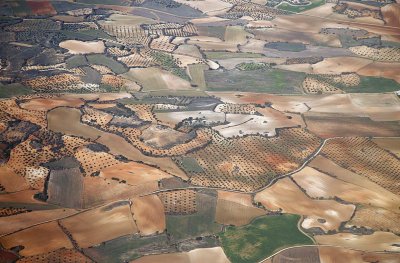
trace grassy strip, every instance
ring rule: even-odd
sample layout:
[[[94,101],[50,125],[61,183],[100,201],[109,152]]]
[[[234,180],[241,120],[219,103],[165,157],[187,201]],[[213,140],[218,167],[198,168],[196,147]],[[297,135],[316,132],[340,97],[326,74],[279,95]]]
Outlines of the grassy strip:
[[[225,232],[220,233],[220,237],[222,241],[222,245],[226,254],[232,263],[252,263],[257,262],[271,255],[280,249],[296,245],[304,245],[313,244],[313,242],[310,238],[306,236],[298,229],[297,224],[301,216],[289,214],[284,214],[277,216],[264,216],[254,220],[253,222],[248,225],[239,227],[231,226],[227,227]]]

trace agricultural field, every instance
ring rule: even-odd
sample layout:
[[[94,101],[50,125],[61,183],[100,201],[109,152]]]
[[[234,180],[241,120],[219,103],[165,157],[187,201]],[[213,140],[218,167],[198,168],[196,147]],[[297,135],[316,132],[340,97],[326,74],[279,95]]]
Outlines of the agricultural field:
[[[0,263],[62,262],[119,263],[261,263],[400,262],[400,2],[393,0],[203,0],[199,1],[175,0],[7,0],[0,2]]]

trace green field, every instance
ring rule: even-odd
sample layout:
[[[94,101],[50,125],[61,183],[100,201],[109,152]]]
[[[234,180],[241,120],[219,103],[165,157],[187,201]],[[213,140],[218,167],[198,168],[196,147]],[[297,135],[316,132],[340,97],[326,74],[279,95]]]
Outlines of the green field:
[[[91,55],[87,55],[86,57],[89,63],[89,64],[96,65],[102,65],[107,67],[111,69],[114,73],[118,74],[122,74],[128,71],[128,70],[124,65],[117,61],[111,58],[101,54],[95,54]]]
[[[305,77],[305,73],[289,71],[278,69],[263,69],[261,70],[249,70],[245,71],[239,70],[233,70],[223,71],[221,70],[205,71],[206,81],[208,90],[215,91],[232,91],[255,92],[264,92],[276,94],[301,94],[301,86]]]
[[[391,79],[384,78],[378,77],[369,77],[361,76],[361,81],[359,85],[355,87],[350,87],[340,86],[339,88],[348,93],[372,93],[391,92],[400,90],[400,84],[397,82]]]
[[[266,258],[278,250],[287,247],[304,244],[305,245],[313,244],[312,240],[299,231],[297,224],[301,216],[288,214],[277,216],[264,216],[256,219],[248,225],[239,227],[231,226],[227,227],[225,231],[219,234],[222,241],[222,245],[225,252],[232,263],[254,263]]]
[[[344,84],[336,83],[323,75],[314,75],[315,78],[328,83],[342,90],[347,93],[374,93],[391,92],[400,90],[400,84],[394,80],[381,77],[360,76],[360,84],[352,87],[346,86]]]
[[[306,50],[306,46],[302,43],[292,42],[271,42],[264,45],[266,46],[264,47],[274,49],[281,51],[285,51],[298,52]]]
[[[202,236],[209,235],[221,231],[221,226],[214,222],[215,220],[216,198],[205,194],[197,194],[197,213],[189,215],[167,215],[166,223],[167,227],[167,232],[173,240],[180,240]]]
[[[75,55],[65,60],[66,64],[66,67],[70,69],[73,68],[84,66],[87,66],[88,64],[88,62],[85,56],[83,55]]]
[[[291,5],[285,2],[284,2],[277,6],[277,8],[288,11],[297,13],[312,9],[314,8],[322,5],[326,3],[325,2],[324,0],[308,0],[312,2],[311,3],[310,5],[301,6],[297,6]]]
[[[23,84],[16,83],[5,85],[4,85],[0,83],[0,98],[6,98],[16,96],[26,95],[34,92],[29,88],[22,85]]]
[[[194,158],[190,157],[175,157],[176,161],[180,162],[184,169],[184,171],[194,173],[200,173],[205,171],[202,168]]]
[[[85,252],[98,262],[118,263],[119,262],[128,262],[143,256],[142,248],[146,248],[151,251],[151,247],[157,248],[158,247],[168,247],[168,239],[165,234],[161,235],[148,237],[140,237],[136,235],[130,235],[117,238],[116,239],[101,243],[100,245],[85,249]]]

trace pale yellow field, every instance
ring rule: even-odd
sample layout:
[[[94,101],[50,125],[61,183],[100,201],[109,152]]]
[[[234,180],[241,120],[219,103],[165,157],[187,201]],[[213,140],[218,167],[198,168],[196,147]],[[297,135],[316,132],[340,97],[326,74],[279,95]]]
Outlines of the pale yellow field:
[[[399,235],[400,231],[400,224],[399,226],[400,218],[400,213],[395,213],[391,211],[380,208],[373,207],[369,206],[362,206],[357,209],[354,215],[350,221],[345,224],[349,226],[354,226],[361,227],[361,226],[372,229],[378,231],[389,231]]]
[[[264,207],[270,210],[281,210],[285,213],[290,213],[302,215],[305,215],[306,217],[301,226],[305,228],[319,227],[325,231],[338,229],[341,223],[349,220],[353,213],[355,206],[353,205],[345,205],[332,200],[315,200],[308,197],[292,182],[290,178],[285,178],[278,181],[270,187],[256,194],[254,200],[264,205]],[[325,219],[322,221],[317,219]]]
[[[396,253],[381,253],[365,252],[348,249],[345,248],[321,246],[318,248],[320,256],[320,263],[339,263],[343,262],[350,263],[368,263],[372,262],[389,263],[395,263],[399,262],[400,254]]]
[[[101,41],[95,41],[87,42],[75,40],[67,40],[60,43],[59,46],[66,49],[72,54],[80,54],[99,53],[103,53],[105,49],[104,43]]]
[[[85,248],[98,244],[104,241],[110,240],[118,237],[130,234],[134,234],[138,232],[135,222],[133,220],[130,210],[129,204],[127,201],[108,204],[109,205],[78,214],[60,221],[63,226],[70,232],[80,247]]]
[[[23,177],[18,175],[14,172],[6,165],[0,165],[0,184],[4,187],[6,192],[14,192],[23,190],[27,190],[29,187],[24,178]]]
[[[218,195],[216,213],[216,222],[227,225],[234,225],[238,226],[243,225],[250,223],[253,219],[266,213],[264,210],[256,207],[252,204],[252,196],[248,194],[237,193],[224,191],[218,191]]]
[[[222,248],[220,247],[216,247],[212,248],[201,248],[192,250],[188,252],[156,255],[151,255],[140,258],[130,262],[133,263],[163,263],[167,262],[182,263],[202,263],[206,262],[219,263],[228,263],[230,262],[226,256]]]
[[[314,238],[318,244],[326,245],[339,246],[354,249],[372,252],[377,251],[381,251],[400,252],[400,237],[392,233],[386,232],[375,232],[370,235],[354,235],[350,233],[341,233],[330,235],[318,235],[314,236]]]
[[[400,138],[373,138],[372,141],[376,143],[378,146],[391,152],[400,158]]]
[[[133,162],[129,162],[127,163],[121,163],[101,170],[99,176],[103,177],[108,179],[117,178],[121,181],[124,180],[130,185],[139,185],[143,183],[160,180],[164,178],[168,178],[173,177],[167,173],[153,167],[144,164]]]
[[[338,197],[343,200],[353,203],[370,204],[374,206],[386,208],[396,212],[400,212],[398,205],[400,202],[400,197],[396,199],[389,198],[390,197],[356,185],[342,181],[320,172],[310,167],[305,167],[304,169],[293,175],[293,179],[305,190],[310,197],[315,198],[323,197],[324,198],[331,198]]]
[[[339,180],[350,183],[369,190],[382,197],[385,197],[386,200],[392,200],[388,203],[397,203],[400,197],[396,195],[371,181],[365,177],[361,176],[339,166],[330,160],[325,158],[326,157],[318,156],[312,160],[309,165],[310,166],[319,170],[325,173],[335,177]]]
[[[21,103],[19,107],[30,110],[34,110],[47,111],[57,107],[65,106],[74,107],[79,107],[83,105],[83,101],[78,98],[61,97],[57,98],[47,99],[38,98],[32,99],[27,102]]]
[[[7,249],[21,245],[25,248],[19,252],[20,255],[25,256],[29,256],[41,254],[45,253],[61,248],[73,248],[71,243],[67,236],[58,225],[57,222],[51,222],[32,227],[22,231],[14,233],[10,235],[6,236],[0,238],[0,243]]]
[[[164,207],[162,202],[157,195],[149,195],[147,196],[134,198],[132,201],[132,209],[133,217],[138,227],[140,235],[150,235],[163,232],[165,230],[166,226]]]
[[[0,235],[12,233],[29,227],[37,224],[62,218],[75,214],[77,211],[73,209],[52,209],[50,210],[41,210],[24,213],[19,214],[7,217],[0,217],[0,225],[2,226],[0,229]]]

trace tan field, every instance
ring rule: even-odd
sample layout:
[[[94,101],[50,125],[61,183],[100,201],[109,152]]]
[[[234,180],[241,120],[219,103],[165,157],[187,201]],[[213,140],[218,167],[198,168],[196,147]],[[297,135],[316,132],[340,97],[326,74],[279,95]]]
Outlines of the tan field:
[[[137,196],[151,193],[159,189],[157,181],[151,181],[140,185],[134,186],[127,185],[114,180],[109,180],[104,178],[96,177],[90,177],[88,176],[84,178],[84,195],[83,193],[84,207],[86,208],[107,203],[111,201],[126,200],[129,198]]]
[[[228,21],[228,19],[221,18],[221,17],[214,16],[210,16],[208,17],[191,19],[190,22],[196,25],[197,24],[201,25],[202,24],[208,23],[212,23],[224,21]]]
[[[248,224],[255,218],[264,215],[265,211],[262,209],[237,203],[235,202],[222,199],[217,199],[216,216],[216,222],[220,224],[240,226]]]
[[[303,188],[310,197],[315,198],[323,197],[324,198],[332,198],[337,197],[348,202],[355,203],[367,204],[388,209],[396,212],[400,212],[398,205],[400,202],[400,197],[395,199],[390,198],[390,196],[382,195],[378,192],[373,191],[353,184],[342,181],[320,172],[310,167],[306,167],[294,175],[293,174],[293,179]]]
[[[237,52],[238,50],[238,48],[236,44],[222,41],[204,41],[191,39],[186,42],[189,44],[199,46],[202,50],[209,51],[222,51]]]
[[[313,200],[308,197],[292,182],[290,178],[285,178],[280,180],[270,187],[256,194],[254,200],[261,203],[266,208],[270,210],[281,210],[285,213],[292,213],[302,215],[306,215],[306,217],[302,224],[303,228],[320,227],[325,231],[338,229],[341,223],[350,219],[355,208],[355,205],[344,205],[332,200]],[[323,219],[322,221],[317,219]]]
[[[336,57],[332,58],[326,58],[322,61],[312,66],[313,70],[313,73],[318,74],[339,74],[345,72],[357,72],[363,75],[359,71],[366,67],[369,64],[373,63],[371,60],[363,58],[353,57]]]
[[[85,212],[76,215],[62,220],[60,221],[63,227],[64,227],[69,231],[80,247],[85,248],[98,244],[104,241],[110,240],[125,235],[134,234],[138,232],[135,222],[133,220],[130,210],[129,201],[122,201],[120,202],[112,203],[106,206],[98,208]]]
[[[164,208],[163,203],[157,195],[149,195],[147,196],[134,198],[132,201],[132,209],[133,217],[138,227],[140,235],[151,235],[156,233],[160,233],[164,231],[166,227]]]
[[[400,231],[400,225],[397,223],[400,222],[400,213],[394,213],[390,211],[384,209],[367,206],[363,206],[356,209],[355,215],[352,218],[346,225],[351,226],[356,226],[358,227],[363,226],[374,230],[383,231],[389,231],[399,235]]]
[[[130,185],[138,185],[149,182],[154,181],[158,181],[164,178],[168,178],[172,177],[171,175],[158,169],[152,167],[144,164],[133,162],[129,162],[127,163],[122,163],[105,168],[101,170],[99,176],[103,177],[108,179],[117,178],[121,181],[126,181]]]
[[[372,141],[378,145],[378,146],[391,152],[400,158],[400,139],[398,138],[373,138]]]
[[[170,173],[184,178],[188,178],[176,165],[170,158],[155,158],[143,155],[139,150],[127,142],[125,139],[118,135],[101,131],[91,126],[81,123],[80,119],[81,117],[81,112],[77,109],[65,107],[59,107],[48,112],[48,125],[50,130],[65,134],[78,136],[93,140],[97,139],[97,143],[102,143],[110,148],[110,153],[116,155],[122,155],[131,160],[136,161],[140,161],[158,166],[161,170],[170,172]],[[104,96],[98,99],[106,101],[113,98]],[[66,121],[62,122],[57,121],[62,117]]]
[[[218,191],[218,200],[224,200],[232,202],[246,206],[252,207],[254,206],[252,202],[252,196],[249,194],[239,193],[224,191]]]
[[[73,248],[71,243],[67,236],[62,230],[56,222],[51,222],[32,227],[22,231],[14,233],[10,235],[2,237],[0,239],[1,244],[7,249],[18,246],[24,246],[24,249],[20,251],[20,255],[25,256],[29,256],[41,254],[49,252],[57,249],[64,248]]]
[[[247,104],[250,103],[259,104],[272,103],[272,108],[281,111],[295,112],[300,113],[307,112],[308,110],[304,103],[309,103],[313,101],[317,101],[327,95],[317,96],[282,96],[262,93],[244,92],[206,92],[209,94],[221,98],[221,100],[227,103]]]
[[[321,156],[318,156],[310,162],[309,166],[318,169],[318,170],[335,177],[340,180],[365,188],[380,195],[380,196],[384,196],[389,199],[393,202],[398,202],[398,196],[369,180],[365,177],[352,172],[339,166],[332,161]]]
[[[358,70],[357,73],[361,75],[368,76],[382,77],[392,79],[400,83],[400,76],[398,73],[400,70],[400,63],[378,62],[373,62]]]
[[[229,225],[234,225],[238,226],[243,225],[250,223],[253,219],[257,217],[265,214],[265,210],[255,207],[252,202],[252,196],[248,194],[237,193],[225,191],[218,191],[217,207],[216,214],[216,221],[219,223]]]
[[[201,263],[205,262],[222,263],[228,263],[230,262],[226,256],[222,248],[220,247],[216,247],[212,248],[201,248],[189,251],[190,252],[155,255],[146,256],[136,260],[130,262],[133,263],[162,263],[166,262],[183,263]]]
[[[35,195],[38,191],[36,190],[21,190],[23,191],[4,194],[0,194],[0,203],[17,203],[36,204],[43,204],[45,205],[47,203],[38,200],[34,198],[34,193]]]
[[[152,19],[147,18],[138,16],[127,15],[119,13],[114,13],[109,16],[106,21],[100,21],[100,24],[107,23],[107,24],[120,25],[139,25],[143,23],[150,24],[155,23],[156,21]],[[126,7],[121,7],[124,8]]]
[[[400,4],[398,3],[392,3],[394,4],[389,4],[382,7],[381,10],[383,17],[383,18],[387,25],[389,25],[395,27],[400,27]]]
[[[0,165],[0,184],[4,187],[6,192],[15,192],[19,191],[26,190],[29,188],[28,184],[22,176],[18,175],[6,165]]]
[[[98,130],[88,125],[80,123],[81,112],[77,109],[65,107],[60,107],[49,111],[47,115],[48,125],[49,130],[57,132],[62,132],[63,134],[79,136],[93,140],[97,138],[101,135],[101,131]],[[63,122],[59,122],[59,118],[60,120],[62,115]]]
[[[34,211],[26,213],[19,214],[9,217],[0,217],[0,223],[2,226],[0,230],[0,235],[8,234],[17,231],[27,228],[33,225],[40,224],[44,222],[51,221],[66,217],[77,213],[77,211],[73,209],[52,209],[48,210],[42,210]]]
[[[58,98],[46,99],[38,98],[32,99],[27,102],[21,103],[19,107],[30,110],[34,110],[47,111],[57,107],[67,106],[72,107],[79,107],[83,105],[83,101],[81,99],[77,98],[60,97]]]
[[[370,235],[354,235],[350,233],[341,233],[330,235],[318,235],[314,236],[314,237],[318,244],[325,245],[339,246],[347,248],[361,250],[371,252],[379,251],[380,252],[386,251],[389,252],[400,252],[400,237],[392,233],[386,232],[375,232]]]
[[[226,11],[230,9],[228,8],[233,7],[231,3],[220,0],[210,0],[198,1],[194,1],[176,0],[176,2],[186,4],[192,7],[210,15],[217,15],[223,13],[221,10],[225,10]]]
[[[154,148],[169,148],[173,145],[182,143],[190,139],[190,137],[187,133],[180,132],[168,127],[159,125],[152,125],[142,131],[140,138],[148,145]]]
[[[128,72],[123,74],[122,76],[130,80],[135,81],[143,87],[142,91],[167,90],[181,90],[190,89],[190,84],[189,82],[178,77],[167,71],[163,70],[153,67],[147,68],[131,68]]]
[[[62,48],[68,49],[69,53],[74,54],[80,54],[99,53],[103,53],[105,49],[104,43],[101,41],[97,41],[87,42],[75,40],[67,40],[60,43],[59,46]]]
[[[385,254],[381,253],[366,252],[337,247],[322,246],[318,247],[320,258],[320,263],[339,263],[343,262],[350,263],[368,263],[372,262],[389,263],[395,263],[399,262],[400,254],[396,253],[389,253]]]

